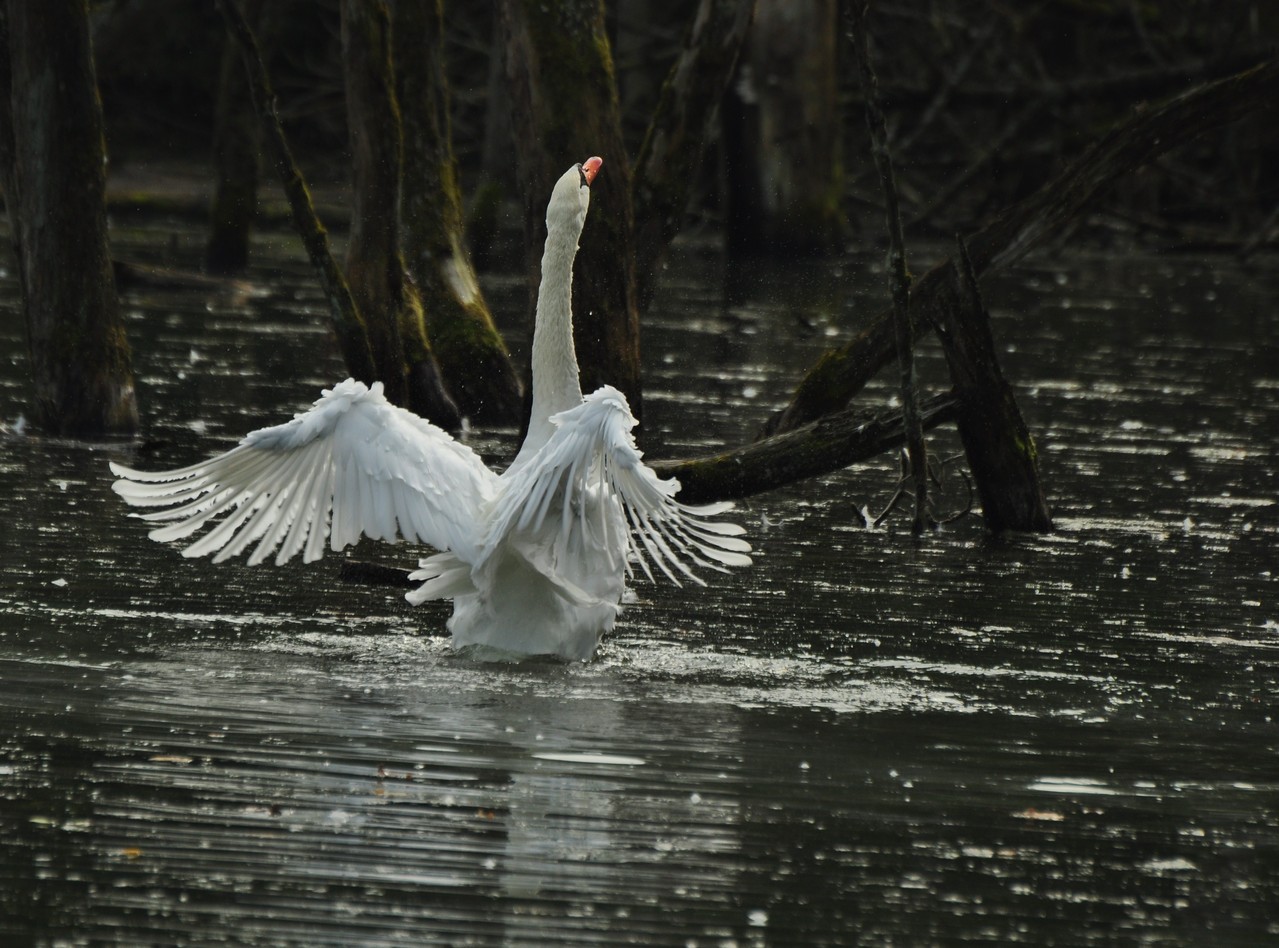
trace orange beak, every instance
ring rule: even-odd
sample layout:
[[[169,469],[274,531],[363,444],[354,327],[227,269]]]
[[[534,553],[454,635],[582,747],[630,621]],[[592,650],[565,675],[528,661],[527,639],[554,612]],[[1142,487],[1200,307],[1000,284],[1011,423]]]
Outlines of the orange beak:
[[[598,157],[591,157],[582,163],[582,173],[588,186],[591,184],[598,173],[602,163],[602,158]]]

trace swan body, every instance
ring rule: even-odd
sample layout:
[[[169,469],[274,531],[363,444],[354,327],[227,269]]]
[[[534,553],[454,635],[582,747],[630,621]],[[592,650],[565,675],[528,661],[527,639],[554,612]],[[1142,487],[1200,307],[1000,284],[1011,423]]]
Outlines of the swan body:
[[[566,171],[552,190],[532,353],[533,408],[528,433],[512,465],[500,475],[488,469],[474,452],[431,423],[385,400],[381,383],[368,386],[351,378],[325,391],[311,408],[283,424],[254,431],[225,454],[174,471],[142,472],[112,463],[114,490],[132,505],[161,508],[138,516],[165,523],[149,533],[157,541],[187,540],[209,524],[213,528],[182,550],[185,557],[213,554],[215,563],[248,551],[250,566],[273,555],[278,565],[301,553],[307,563],[354,543],[361,537],[428,544],[441,551],[420,561],[409,602],[451,598],[455,608],[448,624],[455,649],[478,647],[500,654],[548,655],[587,660],[616,620],[626,581],[637,567],[652,580],[654,566],[670,580],[703,583],[688,564],[720,570],[751,563],[740,526],[706,519],[732,507],[729,503],[691,507],[674,500],[680,485],[645,466],[631,431],[636,423],[623,394],[608,385],[583,398],[571,336],[571,270],[589,201],[589,186],[602,162],[595,157]]]

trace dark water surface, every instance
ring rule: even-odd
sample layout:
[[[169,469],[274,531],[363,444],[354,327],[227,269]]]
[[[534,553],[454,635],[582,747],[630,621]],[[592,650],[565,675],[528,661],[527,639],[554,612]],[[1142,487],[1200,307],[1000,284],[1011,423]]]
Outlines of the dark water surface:
[[[487,666],[454,658],[440,632],[447,608],[409,609],[396,590],[340,583],[336,558],[282,569],[192,561],[150,541],[109,489],[108,458],[154,467],[184,464],[303,407],[342,374],[309,270],[272,238],[259,247],[270,265],[229,291],[145,290],[127,295],[148,445],[82,445],[15,435],[26,373],[11,276],[3,280],[0,472],[5,540],[0,557],[0,944],[565,945],[1279,944],[1279,610],[1276,606],[1279,283],[1274,258],[1245,269],[1225,259],[1097,254],[1034,262],[986,288],[1007,366],[1039,442],[1057,533],[990,541],[975,517],[916,542],[899,521],[877,531],[856,527],[855,509],[885,504],[896,476],[892,458],[750,501],[739,513],[760,553],[756,565],[693,590],[646,586],[594,663]],[[756,270],[727,293],[714,255],[687,249],[644,327],[649,383],[644,441],[652,457],[677,456],[743,440],[778,403],[817,351],[885,297],[872,258],[860,262],[844,309],[825,269]],[[168,245],[193,260],[198,234],[122,233],[134,257]],[[499,313],[524,312],[517,279],[487,283]],[[513,448],[514,432],[473,432],[472,444],[496,458]],[[930,345],[921,370],[938,387],[945,369]],[[880,381],[866,404],[892,398]]]

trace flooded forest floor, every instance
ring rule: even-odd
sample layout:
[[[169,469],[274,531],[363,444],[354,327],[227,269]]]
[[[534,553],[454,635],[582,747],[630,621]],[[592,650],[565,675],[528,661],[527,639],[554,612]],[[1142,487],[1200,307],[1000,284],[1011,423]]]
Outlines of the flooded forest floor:
[[[1037,441],[1055,533],[992,539],[974,515],[917,540],[903,518],[867,530],[855,512],[884,505],[898,476],[892,456],[750,499],[737,513],[758,553],[755,566],[691,590],[644,583],[595,662],[484,666],[453,657],[442,634],[446,608],[410,609],[396,590],[340,582],[337,558],[276,569],[187,559],[149,540],[111,492],[107,460],[171,467],[228,447],[247,431],[286,419],[343,376],[314,276],[288,230],[259,231],[246,277],[226,282],[143,280],[122,289],[145,425],[137,443],[65,443],[23,430],[28,383],[14,274],[1,272],[0,495],[7,537],[0,559],[0,937],[35,944],[565,944],[957,943],[1227,945],[1279,944],[1278,614],[1275,575],[1279,530],[1279,259],[1138,247],[1127,241],[1041,252],[983,284],[1004,366]],[[714,239],[679,242],[642,328],[646,411],[640,443],[654,460],[704,453],[748,440],[822,350],[886,303],[882,255],[868,240],[836,263],[728,263]],[[185,212],[125,212],[134,183],[170,194],[141,170],[113,182],[113,252],[130,263],[198,271],[204,232]],[[483,273],[483,286],[519,363],[528,343],[523,276],[514,247],[509,265]],[[518,432],[474,429],[466,437],[489,460],[509,458]],[[948,386],[944,358],[932,340],[919,348],[920,379],[931,393]],[[409,567],[418,551],[361,544],[355,554]],[[893,403],[893,380],[881,377],[860,397],[869,408]],[[959,451],[953,429],[930,435],[939,455]],[[921,270],[943,250],[913,246]],[[962,480],[953,476],[946,496],[963,505]],[[196,204],[180,175],[170,193]]]

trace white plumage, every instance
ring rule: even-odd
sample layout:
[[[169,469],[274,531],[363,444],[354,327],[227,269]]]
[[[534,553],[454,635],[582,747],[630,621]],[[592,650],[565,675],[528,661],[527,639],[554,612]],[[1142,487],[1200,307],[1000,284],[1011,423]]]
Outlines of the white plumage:
[[[595,157],[568,170],[556,183],[547,213],[548,231],[533,348],[533,410],[529,432],[513,465],[500,476],[440,428],[385,400],[380,382],[370,387],[348,378],[286,424],[254,431],[231,451],[188,467],[164,472],[140,472],[113,463],[114,489],[131,505],[161,508],[138,516],[167,524],[150,531],[152,540],[187,540],[208,524],[213,528],[182,551],[186,557],[214,554],[215,563],[252,549],[247,562],[254,565],[274,553],[277,565],[300,553],[307,562],[355,543],[360,537],[427,544],[442,551],[421,561],[410,603],[450,597],[455,605],[449,625],[455,647],[484,646],[502,653],[588,659],[616,619],[626,580],[637,567],[652,580],[654,567],[677,585],[683,578],[702,583],[692,567],[719,569],[751,563],[740,526],[706,520],[732,507],[729,503],[692,507],[677,503],[678,481],[661,479],[643,463],[631,432],[636,422],[623,395],[608,385],[583,399],[572,341],[570,274],[589,200],[589,186],[602,162]]]

